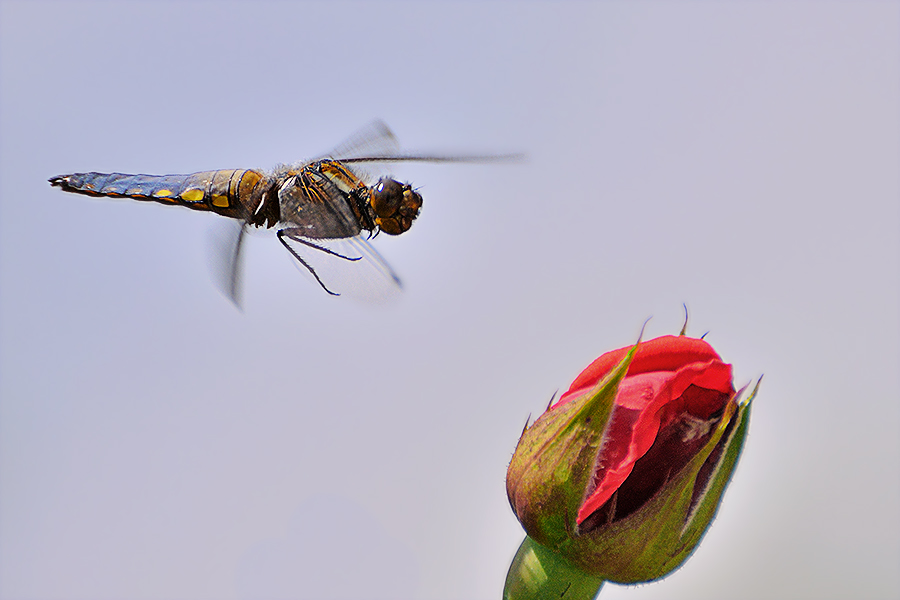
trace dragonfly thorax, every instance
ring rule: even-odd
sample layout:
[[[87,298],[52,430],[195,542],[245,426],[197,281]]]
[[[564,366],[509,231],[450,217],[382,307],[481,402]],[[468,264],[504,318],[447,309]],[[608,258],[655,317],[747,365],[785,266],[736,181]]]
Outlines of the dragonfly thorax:
[[[375,215],[374,223],[378,226],[380,230],[390,235],[398,235],[408,230],[418,215],[422,205],[422,198],[420,194],[411,188],[410,184],[402,184],[395,180],[387,178],[382,178],[371,188],[369,203],[371,208]]]

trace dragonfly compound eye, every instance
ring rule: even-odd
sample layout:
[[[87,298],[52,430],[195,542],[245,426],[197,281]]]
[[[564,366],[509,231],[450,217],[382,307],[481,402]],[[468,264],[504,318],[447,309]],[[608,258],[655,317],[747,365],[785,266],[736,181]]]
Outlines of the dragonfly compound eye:
[[[389,183],[395,185],[400,193],[398,197],[399,201],[393,212],[387,215],[376,218],[376,223],[383,232],[390,235],[398,235],[408,230],[418,215],[422,204],[422,197],[408,185],[402,185],[395,181],[389,179]],[[378,184],[372,195],[372,205],[375,209],[375,196],[383,181]]]
[[[403,200],[404,188],[400,183],[392,179],[382,179],[373,187],[371,195],[371,205],[373,210],[378,217],[386,218],[395,216],[400,208]]]

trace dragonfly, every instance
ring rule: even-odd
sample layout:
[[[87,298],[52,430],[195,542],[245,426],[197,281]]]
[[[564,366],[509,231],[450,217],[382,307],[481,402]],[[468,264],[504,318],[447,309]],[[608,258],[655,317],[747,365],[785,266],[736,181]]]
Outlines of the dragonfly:
[[[228,243],[225,294],[240,307],[240,260],[245,234],[249,228],[276,229],[277,238],[299,265],[330,295],[339,296],[328,284],[310,258],[310,252],[321,253],[336,261],[362,262],[388,287],[401,288],[401,280],[369,242],[379,233],[396,236],[407,232],[420,214],[423,202],[421,194],[408,183],[402,183],[390,177],[381,177],[372,185],[367,185],[365,175],[355,170],[355,164],[409,161],[444,162],[478,162],[516,159],[519,155],[459,156],[404,155],[398,152],[396,137],[383,121],[376,121],[358,132],[329,154],[311,161],[279,166],[270,171],[251,169],[231,169],[199,172],[183,175],[152,175],[90,172],[61,175],[50,178],[48,183],[65,191],[79,194],[149,201],[215,213],[237,222],[239,227]]]

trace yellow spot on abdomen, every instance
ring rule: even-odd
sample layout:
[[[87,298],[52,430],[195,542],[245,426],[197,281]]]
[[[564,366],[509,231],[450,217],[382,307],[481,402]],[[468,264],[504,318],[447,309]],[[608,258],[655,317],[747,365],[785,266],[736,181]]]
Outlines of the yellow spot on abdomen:
[[[202,200],[204,195],[204,191],[199,189],[189,189],[181,194],[181,199],[188,202],[196,202]]]
[[[172,191],[167,189],[162,189],[155,191],[153,195],[156,197],[163,197],[161,198],[167,197],[172,195]]]
[[[211,201],[213,205],[217,207],[224,208],[228,207],[230,203],[228,197],[225,195],[213,195]]]

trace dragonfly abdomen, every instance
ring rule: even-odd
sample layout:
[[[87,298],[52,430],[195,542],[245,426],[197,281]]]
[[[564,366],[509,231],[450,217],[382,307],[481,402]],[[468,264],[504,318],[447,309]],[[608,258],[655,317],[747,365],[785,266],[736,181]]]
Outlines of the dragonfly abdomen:
[[[113,173],[78,173],[54,177],[49,180],[51,184],[70,192],[96,196],[123,197],[184,206],[196,210],[210,211],[233,218],[247,219],[258,212],[265,192],[271,185],[267,177],[258,171],[247,169],[235,169],[200,172],[186,175],[153,175]]]

